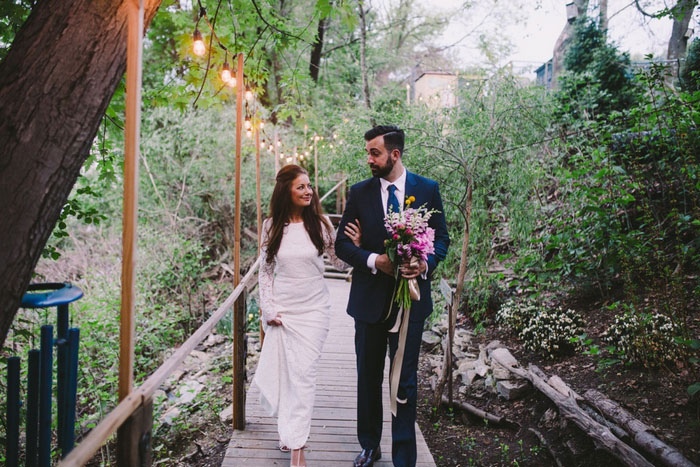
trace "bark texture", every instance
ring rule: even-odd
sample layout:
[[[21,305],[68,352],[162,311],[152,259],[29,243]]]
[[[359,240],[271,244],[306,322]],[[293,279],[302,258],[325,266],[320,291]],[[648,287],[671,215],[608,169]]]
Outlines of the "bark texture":
[[[309,70],[311,78],[313,79],[314,83],[318,82],[320,70],[320,61],[321,61],[324,44],[324,37],[327,24],[329,18],[319,18],[319,20],[316,37],[311,53]]]
[[[59,2],[44,0],[36,4],[27,20],[17,34],[8,54],[0,65],[0,145],[3,149],[0,160],[0,242],[3,246],[0,250],[0,346],[4,343],[7,334],[45,243],[49,237],[87,156],[105,110],[125,71],[127,23],[126,0],[117,2],[105,0],[63,0]],[[144,28],[149,24],[160,4],[160,0],[145,0]],[[63,278],[50,278],[59,281]]]
[[[364,99],[367,109],[371,110],[371,104],[369,86],[368,73],[366,61],[366,13],[364,9],[364,4],[363,0],[358,0],[359,8],[359,12],[361,27],[360,61],[362,80],[362,86]],[[376,125],[372,117],[372,126]]]
[[[667,50],[667,59],[673,60],[685,57],[688,39],[686,35],[693,12],[698,3],[697,0],[680,0],[677,4],[672,27],[672,31]]]

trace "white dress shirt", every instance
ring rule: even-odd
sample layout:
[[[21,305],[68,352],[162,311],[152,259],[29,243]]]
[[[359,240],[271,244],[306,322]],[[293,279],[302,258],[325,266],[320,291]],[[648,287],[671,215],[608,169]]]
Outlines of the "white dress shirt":
[[[380,178],[380,193],[382,201],[383,211],[385,213],[387,212],[388,198],[389,194],[388,190],[388,186],[394,184],[392,185],[396,186],[395,195],[397,198],[401,212],[403,211],[405,195],[406,193],[405,187],[406,183],[406,172],[405,167],[402,173],[394,182],[390,182],[384,178]],[[367,259],[367,265],[373,274],[376,274],[376,260],[379,255],[375,253],[371,253]]]

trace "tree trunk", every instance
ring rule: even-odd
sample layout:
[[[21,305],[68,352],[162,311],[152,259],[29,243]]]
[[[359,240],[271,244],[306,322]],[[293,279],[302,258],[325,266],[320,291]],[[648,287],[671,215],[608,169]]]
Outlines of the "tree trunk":
[[[324,35],[328,20],[327,16],[319,19],[317,31],[316,40],[312,49],[309,68],[310,76],[316,84],[318,81],[320,70],[320,60],[321,60],[324,43]]]
[[[363,95],[367,109],[371,109],[371,105],[368,80],[368,75],[366,61],[366,18],[363,0],[358,0],[361,25],[360,63],[361,68]],[[374,122],[372,118],[372,126]]]
[[[679,0],[674,10],[672,32],[669,42],[667,52],[667,59],[673,60],[685,57],[688,39],[686,35],[693,11],[697,4],[697,0]]]
[[[43,0],[36,4],[27,20],[17,34],[7,56],[0,65],[0,146],[3,150],[0,160],[0,245],[0,347],[4,341],[36,264],[85,161],[105,110],[125,71],[126,63],[127,1],[116,2],[103,0],[65,0],[58,2]],[[160,4],[160,0],[145,0],[144,28],[149,24]]]

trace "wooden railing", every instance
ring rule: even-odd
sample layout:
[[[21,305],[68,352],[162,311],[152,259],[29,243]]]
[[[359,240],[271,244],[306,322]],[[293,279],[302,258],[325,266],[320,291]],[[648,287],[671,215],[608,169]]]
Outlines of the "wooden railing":
[[[127,465],[150,465],[150,441],[152,422],[152,395],[178,367],[183,361],[211,332],[216,325],[233,307],[234,315],[233,337],[234,341],[234,377],[233,400],[234,428],[243,429],[245,424],[245,394],[244,377],[245,367],[243,354],[247,292],[252,289],[261,261],[259,256],[239,284],[208,320],[204,323],[141,385],[129,393],[60,463],[60,467],[81,466],[88,462],[101,446],[119,429],[120,434],[118,462]],[[330,189],[321,199],[322,201],[335,191],[339,200],[335,206],[340,213],[344,207],[344,185],[347,180],[346,176]],[[126,431],[123,437],[122,430]]]
[[[80,466],[85,464],[108,438],[140,407],[145,405],[155,391],[174,371],[199,343],[207,337],[214,327],[236,303],[250,285],[260,265],[260,258],[258,258],[239,284],[224,302],[199,329],[140,386],[135,389],[114,408],[70,453],[59,465],[64,466]]]

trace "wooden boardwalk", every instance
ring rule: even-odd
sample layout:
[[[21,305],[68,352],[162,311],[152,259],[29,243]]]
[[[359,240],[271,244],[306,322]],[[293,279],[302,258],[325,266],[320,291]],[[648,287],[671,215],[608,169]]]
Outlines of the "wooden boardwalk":
[[[350,284],[341,280],[326,279],[331,295],[331,323],[330,332],[323,351],[319,366],[317,394],[306,453],[307,464],[311,467],[340,466],[352,465],[353,458],[361,451],[356,436],[356,370],[354,348],[354,322],[345,312]],[[290,453],[281,453],[277,447],[278,439],[276,418],[267,416],[259,405],[259,393],[256,387],[251,387],[247,394],[246,409],[246,428],[243,432],[235,429],[221,466],[289,466]],[[388,399],[388,378],[385,378],[384,393],[384,422],[381,446],[383,457],[375,466],[380,467],[391,467],[391,418]],[[436,466],[420,430],[416,426],[418,457],[417,467]],[[387,375],[389,366],[387,358]]]

